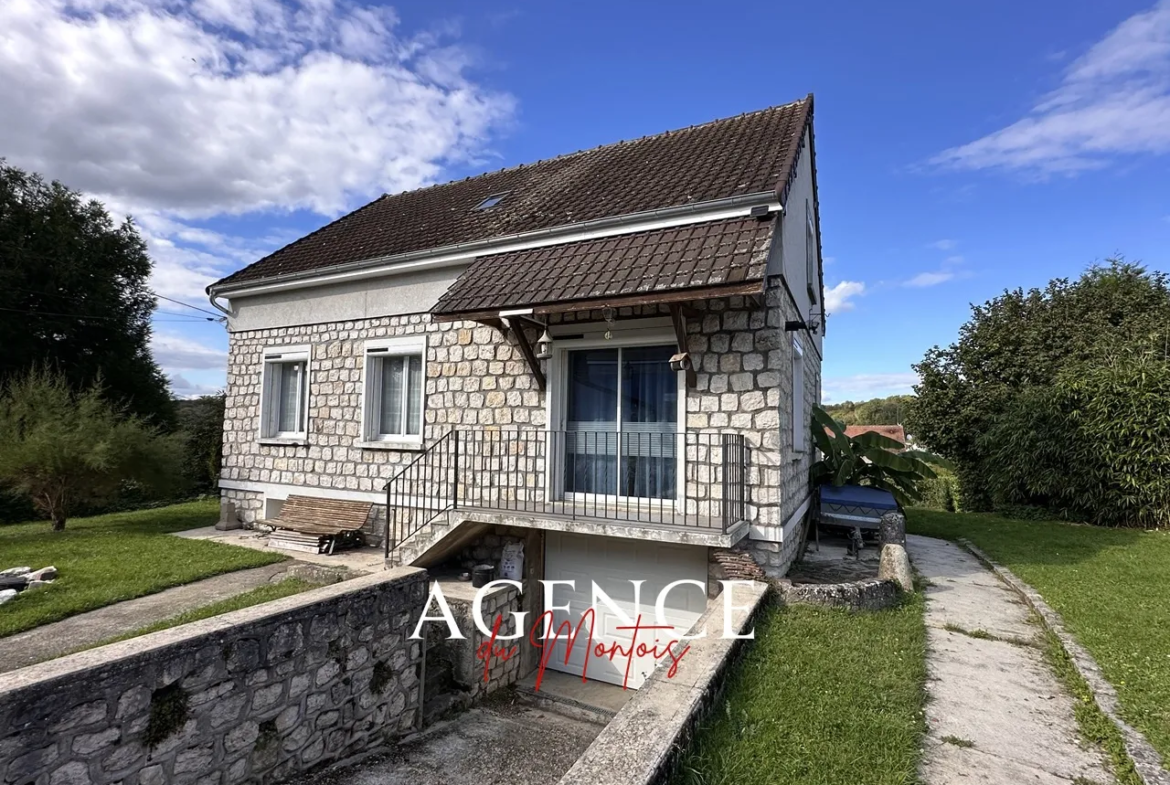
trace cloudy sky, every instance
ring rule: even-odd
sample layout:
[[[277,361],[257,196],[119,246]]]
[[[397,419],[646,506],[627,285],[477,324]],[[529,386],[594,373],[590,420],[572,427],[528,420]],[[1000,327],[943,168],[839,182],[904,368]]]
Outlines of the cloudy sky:
[[[703,5],[597,2],[567,10],[554,3],[427,2],[375,5],[339,0],[5,0],[0,3],[0,156],[100,198],[118,215],[133,215],[148,240],[156,268],[152,284],[158,294],[205,307],[205,285],[385,192],[392,192],[785,102],[815,90],[820,194],[830,307],[824,388],[829,401],[907,391],[914,380],[911,366],[929,346],[952,341],[969,308],[1006,288],[1040,285],[1119,252],[1163,270],[1170,265],[1170,3],[1017,2],[858,4],[850,14],[789,2],[755,7],[750,20]],[[153,344],[179,395],[211,391],[223,385],[226,338],[218,323],[160,315]]]

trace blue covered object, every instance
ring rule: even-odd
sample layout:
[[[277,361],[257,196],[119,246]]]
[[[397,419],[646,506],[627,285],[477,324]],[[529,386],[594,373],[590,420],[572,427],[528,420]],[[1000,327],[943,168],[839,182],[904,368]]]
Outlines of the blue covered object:
[[[833,505],[866,507],[877,510],[896,510],[898,505],[893,494],[888,491],[869,487],[846,485],[840,487],[824,486],[820,487],[820,497],[822,505]]]

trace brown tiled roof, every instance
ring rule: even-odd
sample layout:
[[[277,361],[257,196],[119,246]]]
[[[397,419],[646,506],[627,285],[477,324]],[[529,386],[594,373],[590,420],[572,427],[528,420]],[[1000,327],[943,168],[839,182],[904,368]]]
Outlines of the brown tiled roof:
[[[868,432],[875,432],[881,435],[895,440],[903,444],[906,444],[906,437],[903,425],[851,425],[846,427],[846,436],[853,437]]]
[[[464,314],[565,302],[650,294],[764,280],[769,242],[777,221],[736,218],[481,257],[443,294],[431,312],[436,315]]]
[[[609,145],[428,188],[382,197],[212,285],[232,284],[319,270],[354,262],[506,236],[604,218],[748,194],[774,191],[784,200],[803,134],[812,112],[812,95],[800,101],[662,134]],[[487,197],[503,192],[506,196],[497,206],[484,210],[473,209]]]

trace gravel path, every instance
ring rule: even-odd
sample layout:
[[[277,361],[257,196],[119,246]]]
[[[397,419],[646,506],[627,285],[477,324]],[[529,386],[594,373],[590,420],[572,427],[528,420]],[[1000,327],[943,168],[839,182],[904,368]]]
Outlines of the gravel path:
[[[1032,621],[1029,606],[970,554],[951,542],[911,535],[906,545],[916,569],[932,584],[927,588],[928,698],[925,711],[928,727],[921,777],[929,785],[992,783],[997,784],[1115,783],[1102,754],[1080,739],[1074,715],[1074,704],[1048,666],[1040,647],[1040,628]]]
[[[117,603],[0,639],[0,672],[10,671],[62,655],[173,616],[283,579],[293,564],[287,562],[223,574],[135,599]]]

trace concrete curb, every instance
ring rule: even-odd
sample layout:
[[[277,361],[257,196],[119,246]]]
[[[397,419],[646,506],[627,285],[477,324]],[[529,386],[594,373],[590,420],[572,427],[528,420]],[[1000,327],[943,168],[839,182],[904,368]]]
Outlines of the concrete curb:
[[[1022,597],[1040,617],[1043,623],[1057,638],[1076,669],[1087,684],[1096,704],[1121,732],[1126,751],[1144,785],[1170,785],[1170,772],[1163,768],[1162,758],[1143,735],[1121,718],[1119,701],[1114,687],[1106,680],[1092,655],[1066,630],[1062,617],[1048,605],[1039,593],[966,539],[960,538],[959,542],[978,559],[984,563],[1002,580]]]
[[[564,776],[557,785],[656,785],[665,781],[672,773],[696,724],[722,695],[728,670],[744,650],[748,639],[725,639],[719,636],[725,620],[722,594],[696,624],[695,629],[704,629],[711,623],[708,636],[690,640],[689,667],[681,668],[673,679],[668,676],[666,664],[660,664]],[[737,601],[747,600],[747,604],[733,609],[729,628],[742,635],[764,606],[771,587],[760,581],[747,586],[738,585]]]

